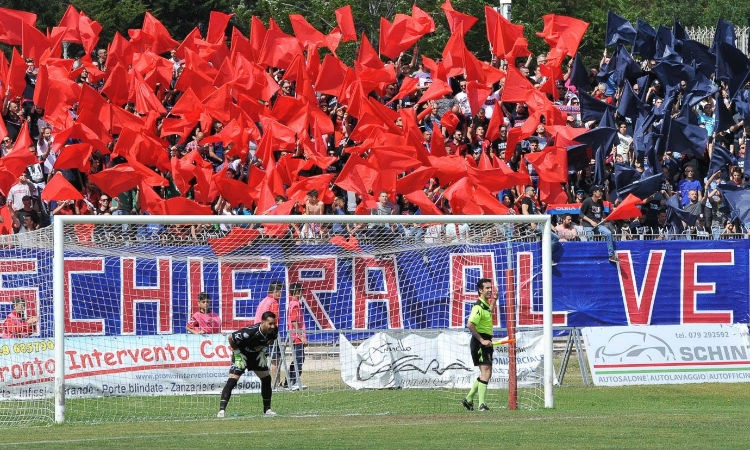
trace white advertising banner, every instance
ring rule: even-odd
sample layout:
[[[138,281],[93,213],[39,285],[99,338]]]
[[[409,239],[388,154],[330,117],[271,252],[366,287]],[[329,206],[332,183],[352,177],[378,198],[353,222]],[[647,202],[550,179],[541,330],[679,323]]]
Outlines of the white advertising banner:
[[[349,386],[356,389],[405,388],[470,388],[478,374],[478,369],[473,365],[469,347],[470,336],[465,332],[447,331],[430,335],[377,333],[355,347],[344,335],[340,335],[340,362],[342,379]],[[517,359],[518,387],[530,387],[541,384],[543,369],[543,353],[542,332],[517,333]],[[494,387],[508,387],[508,353],[507,344],[495,347],[493,358],[493,374],[489,384]]]
[[[625,385],[750,382],[750,341],[747,324],[703,324],[698,325],[676,325],[613,327],[591,327],[582,329],[592,376],[595,386],[618,386]]]
[[[219,394],[227,379],[231,352],[224,335],[210,335],[128,336],[72,337],[66,339],[64,364],[66,373],[66,396],[71,398],[113,396],[209,394]],[[55,368],[54,352],[54,341],[46,339],[7,339],[0,344],[0,399],[27,399],[52,397]],[[248,372],[236,386],[243,392],[255,392],[260,390],[260,382],[254,374]]]

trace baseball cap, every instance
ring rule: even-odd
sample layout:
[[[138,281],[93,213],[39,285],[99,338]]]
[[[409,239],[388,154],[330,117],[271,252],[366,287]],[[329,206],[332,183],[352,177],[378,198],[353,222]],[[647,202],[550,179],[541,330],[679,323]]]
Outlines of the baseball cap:
[[[598,185],[593,185],[591,188],[591,193],[594,193],[596,191],[603,191],[603,190],[602,186]]]
[[[585,193],[584,189],[577,189],[575,193],[578,194],[585,194]]]

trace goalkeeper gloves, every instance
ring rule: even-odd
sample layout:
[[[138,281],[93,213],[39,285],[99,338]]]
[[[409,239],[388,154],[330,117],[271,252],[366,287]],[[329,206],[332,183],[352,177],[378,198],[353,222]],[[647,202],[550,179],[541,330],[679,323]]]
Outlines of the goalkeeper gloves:
[[[233,353],[233,364],[236,368],[240,370],[244,370],[246,367],[246,358],[244,354],[239,350],[234,350]]]

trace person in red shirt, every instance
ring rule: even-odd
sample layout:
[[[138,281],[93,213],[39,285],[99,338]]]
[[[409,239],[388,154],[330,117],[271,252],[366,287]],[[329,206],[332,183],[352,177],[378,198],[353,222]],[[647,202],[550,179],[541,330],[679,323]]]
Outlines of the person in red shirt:
[[[35,332],[35,326],[38,322],[38,317],[32,316],[27,318],[26,311],[26,303],[24,299],[19,297],[13,299],[14,310],[10,313],[9,313],[2,325],[2,338],[22,338],[30,336],[31,334]]]
[[[289,386],[292,391],[302,390],[307,387],[302,385],[301,378],[302,369],[305,357],[305,348],[308,344],[307,337],[305,331],[305,325],[302,308],[301,307],[304,300],[302,296],[303,292],[303,285],[300,283],[291,283],[289,289],[289,293],[287,319],[287,328],[290,334],[293,347],[293,358],[290,365],[289,376]]]
[[[211,303],[209,294],[205,292],[200,292],[198,298],[198,304],[199,310],[193,313],[190,319],[186,325],[186,328],[190,333],[203,335],[204,334],[209,334],[220,333],[220,320],[218,315],[211,310]]]

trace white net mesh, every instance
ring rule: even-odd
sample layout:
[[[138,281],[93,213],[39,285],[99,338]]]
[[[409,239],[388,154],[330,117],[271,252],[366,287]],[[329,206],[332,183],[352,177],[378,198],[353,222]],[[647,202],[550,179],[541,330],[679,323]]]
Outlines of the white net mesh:
[[[519,408],[543,407],[541,321],[541,245],[538,237],[511,223],[369,223],[347,216],[353,235],[336,235],[337,224],[330,217],[311,224],[81,224],[64,225],[64,352],[65,388],[65,420],[100,421],[214,417],[226,381],[231,353],[225,334],[253,323],[255,312],[274,281],[283,284],[278,300],[280,336],[272,353],[273,408],[286,414],[319,415],[398,413],[411,407],[437,411],[454,411],[478,373],[470,358],[466,317],[477,296],[476,281],[483,276],[492,279],[500,294],[495,321],[497,338],[507,335],[506,302],[513,301],[517,321]],[[41,318],[32,335],[4,341],[0,411],[5,423],[54,420],[54,331],[52,287],[52,252],[49,231],[42,231],[4,248],[0,304],[9,311],[13,297],[27,298],[27,317],[37,314]],[[248,371],[234,390],[227,414],[254,415],[261,414],[260,381]],[[508,346],[497,346],[487,402],[503,408],[508,396]],[[289,332],[292,298],[300,299],[300,322],[309,345],[301,346],[301,335]],[[305,237],[286,231],[294,227],[311,230]],[[208,311],[201,310],[201,297],[208,296]]]

